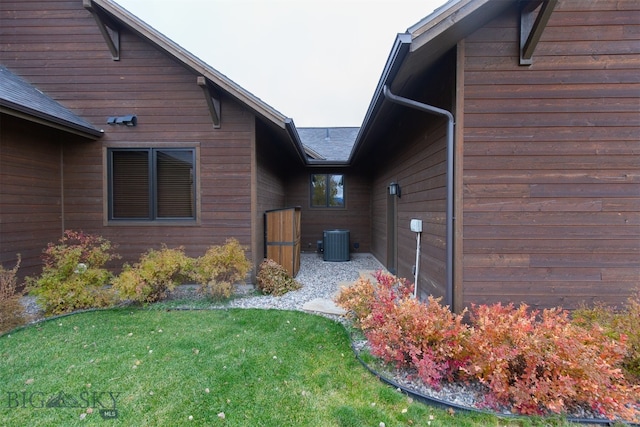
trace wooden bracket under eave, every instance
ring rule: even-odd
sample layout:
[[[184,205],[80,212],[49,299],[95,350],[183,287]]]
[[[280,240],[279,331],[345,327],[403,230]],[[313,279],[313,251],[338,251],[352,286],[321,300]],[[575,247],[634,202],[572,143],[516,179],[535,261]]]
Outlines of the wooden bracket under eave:
[[[547,24],[550,17],[557,3],[557,0],[546,0],[541,1],[521,0],[520,25],[520,65],[533,65],[533,53]],[[540,9],[537,15],[535,12],[541,3]]]
[[[120,58],[120,31],[118,26],[102,12],[95,7],[92,0],[83,0],[83,7],[91,13],[95,20],[111,53],[113,60],[118,61]]]
[[[197,83],[203,90],[207,103],[213,123],[215,129],[219,129],[221,126],[221,113],[220,115],[221,106],[219,98],[215,96],[209,86],[205,77],[203,76],[197,76]]]

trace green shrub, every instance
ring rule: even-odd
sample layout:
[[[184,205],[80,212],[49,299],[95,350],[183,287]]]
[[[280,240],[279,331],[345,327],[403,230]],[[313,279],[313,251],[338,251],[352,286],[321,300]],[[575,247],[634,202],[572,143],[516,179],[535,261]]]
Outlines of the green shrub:
[[[18,253],[18,258],[15,266],[9,270],[4,269],[0,264],[0,333],[10,330],[25,323],[24,310],[20,302],[21,294],[16,294],[16,290],[17,280],[16,275],[22,259]]]
[[[191,277],[200,285],[200,292],[214,299],[225,299],[231,296],[233,289],[233,284],[244,279],[251,268],[251,262],[246,258],[244,249],[236,239],[230,237],[223,246],[213,246],[208,249],[204,255],[196,260]]]
[[[261,263],[257,277],[257,284],[260,291],[266,294],[270,294],[276,296],[280,296],[290,291],[299,289],[303,286],[289,275],[288,271],[274,260],[268,259]]]
[[[602,328],[607,336],[620,341],[624,336],[627,350],[622,364],[625,374],[629,380],[636,383],[640,382],[640,326],[640,290],[634,296],[630,297],[622,310],[616,310],[612,307],[600,304],[590,308],[583,307],[573,312],[573,322],[579,325],[590,328],[596,325]]]
[[[125,264],[123,271],[113,281],[113,287],[120,299],[133,301],[141,303],[149,303],[158,301],[166,297],[167,292],[172,290],[190,275],[194,260],[185,255],[183,247],[169,249],[164,244],[160,250],[151,249],[142,255],[139,261],[132,266]]]
[[[57,244],[50,243],[44,252],[44,261],[43,272],[38,278],[27,278],[29,292],[36,296],[38,302],[43,308],[46,314],[59,314],[81,309],[110,306],[113,302],[113,295],[107,287],[112,276],[110,272],[104,267],[108,261],[119,258],[110,242],[102,237],[75,231],[67,230]]]

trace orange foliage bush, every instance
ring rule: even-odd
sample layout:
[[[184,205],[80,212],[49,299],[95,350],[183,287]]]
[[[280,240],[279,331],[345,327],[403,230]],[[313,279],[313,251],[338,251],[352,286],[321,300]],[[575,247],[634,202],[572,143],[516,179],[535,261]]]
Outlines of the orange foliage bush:
[[[579,408],[589,409],[603,416],[637,421],[640,387],[627,383],[620,367],[627,353],[625,335],[621,334],[617,340],[607,337],[600,326],[583,327],[571,321],[567,311],[558,308],[538,312],[526,306],[481,305],[472,307],[470,324],[463,324],[462,315],[454,314],[436,298],[431,297],[423,304],[412,297],[413,284],[386,273],[377,272],[377,285],[361,278],[354,286],[342,290],[335,302],[350,312],[356,326],[361,328],[369,342],[372,354],[397,366],[415,369],[422,380],[436,389],[443,382],[461,380],[483,383],[487,389],[485,405],[497,408],[505,405],[520,414],[568,413]]]
[[[637,390],[626,383],[619,367],[625,354],[625,345],[605,336],[600,328],[586,329],[571,323],[567,312],[558,308],[546,310],[542,312],[531,310],[524,304],[517,308],[512,305],[495,304],[491,306],[474,306],[471,312],[472,332],[468,341],[470,358],[465,368],[466,378],[479,380],[489,388],[492,403],[510,406],[518,413],[527,414],[563,413],[581,407],[587,407],[604,416],[615,414],[627,418],[635,416],[625,405],[637,399]]]

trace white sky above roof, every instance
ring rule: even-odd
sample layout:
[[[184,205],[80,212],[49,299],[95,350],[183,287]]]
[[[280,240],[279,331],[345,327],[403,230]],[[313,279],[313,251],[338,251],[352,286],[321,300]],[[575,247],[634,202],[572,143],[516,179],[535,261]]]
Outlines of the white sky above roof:
[[[296,127],[360,126],[367,109],[397,33],[401,33],[443,4],[446,0],[149,0],[114,0],[132,13],[285,115],[294,119]]]

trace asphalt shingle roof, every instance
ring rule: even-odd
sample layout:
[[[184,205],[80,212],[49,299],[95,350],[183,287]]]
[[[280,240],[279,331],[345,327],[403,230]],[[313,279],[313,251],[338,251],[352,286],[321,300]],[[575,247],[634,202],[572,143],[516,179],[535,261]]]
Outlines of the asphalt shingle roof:
[[[347,162],[359,131],[359,127],[323,127],[315,128],[297,128],[300,139],[304,147],[308,148],[323,157],[319,160]]]
[[[0,105],[13,110],[73,129],[88,133],[95,136],[99,136],[103,133],[87,121],[69,110],[45,94],[29,83],[10,71],[5,67],[0,65]]]

